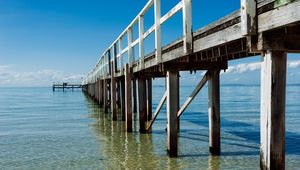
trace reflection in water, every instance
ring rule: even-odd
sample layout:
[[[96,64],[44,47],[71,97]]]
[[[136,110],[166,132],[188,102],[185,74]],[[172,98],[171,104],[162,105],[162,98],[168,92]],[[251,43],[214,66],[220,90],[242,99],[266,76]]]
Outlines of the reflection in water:
[[[158,164],[150,162],[159,160],[153,152],[154,149],[152,139],[152,134],[140,134],[135,131],[132,133],[125,133],[125,123],[122,121],[112,121],[110,115],[103,112],[102,109],[98,109],[97,107],[91,107],[90,110],[91,116],[96,119],[92,126],[99,142],[101,150],[100,152],[106,160],[105,163],[107,168],[116,169],[122,169],[126,168],[131,169],[140,169],[138,168],[147,169],[152,168],[159,169]],[[145,164],[148,160],[149,164]]]
[[[220,168],[220,161],[219,156],[209,156],[208,165],[208,169],[211,170],[219,170]]]
[[[156,120],[152,130],[152,134],[140,134],[138,131],[138,114],[134,114],[133,133],[126,133],[125,128],[125,123],[121,121],[121,116],[118,112],[118,121],[111,121],[111,114],[106,114],[88,97],[86,97],[90,117],[94,118],[94,122],[91,127],[96,139],[99,144],[99,155],[103,159],[101,163],[108,169],[193,169],[208,169],[212,170],[227,169],[259,169],[259,108],[259,87],[253,86],[249,91],[242,87],[223,87],[222,109],[221,124],[221,156],[217,157],[209,156],[207,109],[207,94],[196,97],[194,102],[198,105],[192,105],[181,118],[181,126],[178,143],[179,153],[179,158],[168,158],[166,150],[166,109],[163,107],[162,111]],[[300,157],[299,150],[296,143],[287,142],[286,169],[292,169],[300,166]],[[164,92],[164,87],[154,87],[153,102],[153,108],[157,105],[161,95],[157,93],[159,91]],[[287,131],[287,139],[292,139],[299,142],[299,131],[292,132]],[[185,99],[189,93],[190,87],[183,87],[181,99]],[[291,126],[300,127],[294,121],[287,119],[287,125]],[[294,118],[300,107],[293,101],[290,103],[295,105]],[[291,110],[292,107],[287,107],[287,110]],[[230,91],[234,89],[234,93]]]

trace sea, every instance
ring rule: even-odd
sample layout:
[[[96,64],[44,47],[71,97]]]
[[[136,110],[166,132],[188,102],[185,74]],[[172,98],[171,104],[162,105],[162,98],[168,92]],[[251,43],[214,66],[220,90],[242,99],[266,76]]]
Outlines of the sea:
[[[221,88],[221,156],[210,156],[209,151],[208,106],[207,87],[204,87],[184,113],[180,120],[179,145],[178,158],[171,158],[167,156],[166,110],[165,105],[154,123],[150,134],[139,134],[138,116],[134,113],[133,133],[125,133],[125,125],[118,112],[118,121],[111,121],[111,114],[105,114],[102,108],[89,97],[79,90],[73,91],[59,91],[53,92],[51,87],[30,87],[0,88],[0,169],[6,170],[15,169],[36,170],[47,169],[156,169],[168,169],[172,170],[191,169],[217,170],[222,169],[228,170],[237,169],[259,169],[260,137],[260,85],[253,85],[223,84]],[[286,169],[300,169],[300,85],[287,85],[286,96]],[[153,90],[153,111],[157,106],[159,101],[165,91],[165,87],[161,85],[154,85]],[[187,86],[180,87],[180,103],[183,104],[195,86]]]

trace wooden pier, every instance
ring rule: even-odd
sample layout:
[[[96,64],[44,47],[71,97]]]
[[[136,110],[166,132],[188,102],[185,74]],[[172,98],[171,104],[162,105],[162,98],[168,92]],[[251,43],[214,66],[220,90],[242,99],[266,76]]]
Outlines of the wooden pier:
[[[83,85],[79,84],[73,84],[63,83],[61,84],[53,84],[52,88],[53,92],[56,90],[60,90],[64,91],[66,90],[70,90],[74,91],[74,89],[82,89]]]
[[[109,47],[105,50],[94,67],[83,81],[83,90],[98,102],[104,109],[106,113],[111,112],[112,120],[116,120],[117,100],[121,108],[122,120],[126,121],[127,132],[132,132],[132,113],[138,111],[139,121],[139,132],[144,133],[151,133],[151,126],[155,123],[155,119],[165,101],[167,105],[167,149],[170,157],[178,156],[178,133],[181,115],[204,85],[208,83],[209,150],[212,155],[220,155],[220,118],[221,114],[220,105],[220,71],[228,69],[228,61],[248,57],[262,55],[261,70],[261,108],[260,127],[261,131],[260,164],[261,169],[285,169],[285,94],[287,53],[293,53],[300,52],[300,0],[241,0],[241,9],[234,12],[198,30],[192,30],[192,0],[182,0],[162,17],[160,0],[150,0],[137,16]],[[161,25],[179,11],[182,11],[183,38],[166,46],[162,47]],[[206,70],[206,74],[202,77],[192,93],[182,106],[179,105],[180,71],[193,71],[196,70]],[[154,113],[152,113],[152,78],[166,77],[166,91]],[[144,31],[144,14],[154,5],[154,14],[155,24],[149,29]],[[152,53],[145,55],[144,50],[144,39],[149,36],[153,31],[155,35],[155,48]],[[133,36],[133,27],[137,23],[139,37],[134,41]],[[139,52],[139,57],[134,60],[133,49],[137,45]],[[128,43],[126,47],[121,41],[126,35]],[[128,58],[124,59],[125,53],[129,54]],[[204,7],[198,6],[199,10]]]

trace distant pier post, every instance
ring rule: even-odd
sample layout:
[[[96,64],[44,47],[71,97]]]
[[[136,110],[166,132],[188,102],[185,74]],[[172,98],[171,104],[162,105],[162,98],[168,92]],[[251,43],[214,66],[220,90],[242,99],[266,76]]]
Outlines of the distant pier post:
[[[178,91],[179,86],[178,79],[178,72],[176,71],[167,71],[167,94],[168,92],[167,101],[167,118],[168,122],[167,129],[167,135],[168,149],[168,153],[170,157],[176,157],[178,154],[178,121],[177,117],[178,107],[179,89]]]
[[[137,113],[137,96],[136,92],[137,94],[136,84],[136,80],[134,77],[132,80],[132,84],[133,88],[132,86],[133,90],[132,88],[133,92],[133,113]]]
[[[103,80],[99,80],[99,101],[100,107],[103,107]]]
[[[104,79],[103,82],[104,82],[103,85],[103,98],[104,112],[107,113],[108,113],[108,92],[107,83],[107,79]]]
[[[113,120],[117,120],[116,101],[116,82],[114,74],[115,73],[114,64],[112,64],[111,69],[112,69],[111,72],[111,102],[112,118]]]
[[[132,80],[132,74],[128,64],[126,64],[125,69],[125,95],[126,117],[126,131],[128,132],[132,132],[132,93],[131,88],[132,88],[131,84]]]
[[[145,133],[146,132],[146,128],[147,112],[147,102],[146,95],[147,97],[146,90],[146,80],[143,76],[139,76],[138,79],[138,95],[139,113],[139,130],[141,133]]]
[[[287,56],[286,52],[282,51],[267,51],[263,58],[261,70],[261,110],[260,127],[261,129],[260,134],[261,138],[260,155],[260,165],[261,169],[285,169],[285,106],[286,84],[286,74]]]
[[[220,71],[219,69],[209,70],[209,74],[210,76],[208,82],[208,105],[209,125],[209,149],[211,154],[214,155],[220,155],[220,82],[219,77]]]
[[[120,81],[120,85],[121,97],[120,101],[121,103],[121,107],[122,121],[125,121],[126,120],[125,103],[126,98],[125,97],[125,79],[123,76]]]

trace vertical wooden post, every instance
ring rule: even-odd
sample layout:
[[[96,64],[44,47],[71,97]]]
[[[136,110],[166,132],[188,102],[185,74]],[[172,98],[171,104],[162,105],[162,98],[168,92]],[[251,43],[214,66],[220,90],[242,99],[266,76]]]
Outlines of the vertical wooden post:
[[[147,119],[149,122],[152,118],[152,78],[148,78],[147,81]]]
[[[178,92],[177,93],[179,94],[177,99],[178,99],[177,105],[177,109],[179,112],[180,106],[180,75],[178,71],[177,81],[178,83],[178,90],[177,88]],[[178,121],[177,124],[178,129],[177,129],[179,133],[180,129],[180,117],[178,117],[177,120]]]
[[[100,80],[99,91],[99,101],[100,107],[103,107],[103,80]]]
[[[161,21],[160,23],[161,17],[161,5],[160,0],[154,0],[154,11],[155,17],[154,15],[155,25],[155,45],[156,53],[155,51],[156,57],[156,62],[159,63],[160,63],[162,59],[161,58],[162,49],[161,36]]]
[[[121,108],[121,80],[119,79],[116,84],[117,84],[117,108]]]
[[[128,64],[126,64],[125,69],[125,97],[126,115],[126,128],[127,132],[132,132],[132,103],[131,82],[132,74]]]
[[[260,124],[261,130],[260,137],[261,135],[260,158],[260,165],[261,169],[285,169],[285,106],[286,84],[286,72],[287,56],[286,52],[282,51],[267,51],[267,53],[263,56],[263,60],[261,70],[261,113]]]
[[[107,113],[108,113],[108,102],[107,93],[108,95],[107,86],[107,79],[104,79],[103,82],[103,98],[104,112]]]
[[[113,120],[117,120],[116,107],[116,83],[114,75],[115,72],[114,67],[115,67],[114,64],[112,64],[111,69],[112,69],[111,72],[111,104],[112,118]]]
[[[176,157],[178,153],[178,136],[177,132],[178,130],[178,124],[177,126],[178,121],[177,117],[178,107],[178,100],[179,96],[178,91],[179,86],[178,81],[178,72],[176,71],[167,71],[167,94],[168,92],[167,101],[167,116],[168,124],[167,129],[168,153],[170,157]]]
[[[141,77],[138,77],[138,100],[139,108],[139,126],[140,130],[138,130],[142,133],[145,133],[146,131],[146,125],[147,115],[147,111],[146,90],[146,79],[144,77],[140,76]]]
[[[96,95],[97,105],[99,102],[99,80],[97,77],[96,84],[96,88],[95,86],[96,90]],[[73,91],[73,88],[72,89]]]
[[[123,76],[120,81],[121,86],[120,84],[121,96],[121,102],[120,100],[121,104],[121,108],[122,120],[125,121],[126,119],[125,104],[125,99],[126,101],[125,94],[125,79]]]
[[[133,88],[132,86],[133,90],[132,88],[133,92],[133,112],[136,113],[137,113],[137,96],[136,92],[137,94],[136,84],[136,80],[134,77],[132,80],[133,85],[132,83]]]
[[[123,48],[122,50],[122,39],[121,37],[118,41],[119,45],[119,56],[120,70],[122,76],[123,74],[123,65],[122,52]]]
[[[241,32],[243,36],[246,36],[253,35],[257,34],[257,17],[256,12],[257,8],[257,4],[256,0],[241,0]]]
[[[208,82],[208,104],[209,124],[209,149],[211,154],[214,155],[219,155],[220,153],[220,82],[219,77],[220,71],[219,69],[209,70],[209,74],[210,76]]]
[[[192,42],[192,4],[191,0],[183,0],[183,38],[184,44],[183,42],[184,48],[184,54],[188,54],[192,53],[193,49]]]
[[[134,55],[132,45],[133,39],[132,28],[129,28],[127,31],[128,48],[128,61],[130,69],[132,67],[133,59],[133,53]]]
[[[145,66],[144,61],[144,16],[139,16],[139,48],[140,64],[140,70],[144,69],[144,64]]]

